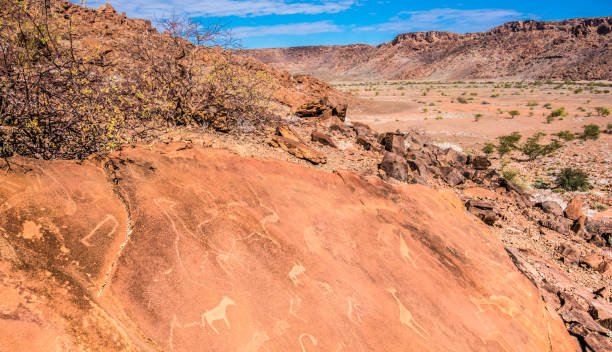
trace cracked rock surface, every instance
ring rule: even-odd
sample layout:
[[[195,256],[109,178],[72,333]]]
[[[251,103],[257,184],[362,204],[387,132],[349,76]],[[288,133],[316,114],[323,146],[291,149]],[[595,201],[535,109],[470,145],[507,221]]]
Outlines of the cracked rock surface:
[[[577,351],[578,345],[568,333],[557,313],[547,308],[535,286],[516,269],[498,238],[480,220],[468,215],[462,202],[450,191],[439,192],[420,185],[390,185],[375,177],[360,177],[344,170],[332,173],[285,162],[246,158],[224,151],[176,143],[127,147],[103,160],[88,160],[83,163],[12,158],[13,170],[0,176],[0,350],[19,351],[123,350],[146,351],[240,350],[461,351]]]

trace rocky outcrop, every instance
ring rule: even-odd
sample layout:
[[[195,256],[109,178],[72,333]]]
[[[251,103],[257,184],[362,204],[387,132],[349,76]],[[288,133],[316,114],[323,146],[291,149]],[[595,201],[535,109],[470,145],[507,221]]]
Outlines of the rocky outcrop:
[[[316,46],[306,47],[247,50],[247,54],[275,67],[292,72],[308,73],[326,80],[382,80],[429,79],[440,80],[514,77],[524,79],[612,80],[612,69],[609,64],[612,59],[612,36],[610,32],[612,17],[598,17],[552,21],[522,21],[510,22],[485,32],[461,34],[437,31],[400,34],[391,41],[375,46],[363,45]]]
[[[327,160],[325,156],[317,151],[309,147],[305,144],[296,140],[280,136],[274,136],[270,139],[269,143],[271,146],[280,148],[300,159],[306,160],[314,164],[321,164],[326,163]]]
[[[577,346],[554,311],[547,310],[535,287],[517,271],[497,238],[485,226],[466,215],[464,206],[454,195],[415,185],[391,186],[374,177],[365,180],[349,172],[326,173],[290,163],[243,158],[224,151],[175,143],[128,147],[102,160],[91,159],[83,162],[10,159],[14,171],[0,173],[0,349],[12,351],[125,350],[151,351],[228,350],[285,350],[472,351],[476,350],[535,351],[575,351]]]

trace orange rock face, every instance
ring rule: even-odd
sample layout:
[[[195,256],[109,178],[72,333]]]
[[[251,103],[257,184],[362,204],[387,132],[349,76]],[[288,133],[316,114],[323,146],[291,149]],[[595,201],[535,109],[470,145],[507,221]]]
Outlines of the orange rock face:
[[[375,178],[365,180],[345,171],[332,174],[282,162],[242,158],[223,151],[208,149],[186,149],[177,144],[161,147],[128,149],[105,162],[46,162],[18,159],[11,160],[31,171],[16,171],[0,177],[0,350],[75,350],[266,351],[574,351],[578,349],[557,315],[548,311],[535,287],[516,270],[498,239],[479,221],[469,216],[454,194],[440,193],[419,185],[390,186]]]

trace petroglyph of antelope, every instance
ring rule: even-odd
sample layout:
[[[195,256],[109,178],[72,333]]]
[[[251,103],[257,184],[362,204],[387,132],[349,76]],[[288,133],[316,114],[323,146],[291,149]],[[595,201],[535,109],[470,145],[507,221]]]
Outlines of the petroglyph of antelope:
[[[224,296],[218,306],[209,310],[202,314],[202,325],[204,325],[204,320],[219,336],[219,331],[214,327],[213,322],[220,320],[224,320],[228,328],[231,328],[230,324],[227,318],[227,307],[236,305],[234,301],[228,297]]]

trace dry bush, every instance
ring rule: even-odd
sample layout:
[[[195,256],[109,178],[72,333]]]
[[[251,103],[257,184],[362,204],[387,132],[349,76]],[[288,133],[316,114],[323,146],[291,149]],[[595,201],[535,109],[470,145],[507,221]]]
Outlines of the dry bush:
[[[239,59],[222,48],[232,44],[233,40],[220,26],[204,27],[190,20],[173,17],[159,22],[164,31],[164,35],[150,34],[144,36],[131,47],[127,48],[129,61],[120,72],[126,81],[123,85],[126,95],[136,97],[131,103],[133,109],[138,111],[139,118],[144,120],[157,119],[168,124],[181,125],[209,125],[218,130],[225,131],[243,131],[257,127],[273,118],[269,110],[270,98],[265,87],[269,80],[265,72],[256,72],[248,67],[240,65]],[[214,43],[214,47],[204,45]]]
[[[172,18],[163,21],[164,35],[153,32],[135,33],[132,41],[116,42],[114,59],[106,58],[110,50],[75,48],[73,33],[78,30],[62,12],[52,0],[24,1],[0,0],[0,158],[16,154],[47,159],[82,159],[93,153],[113,150],[123,143],[146,138],[167,127],[180,126],[212,127],[224,131],[250,131],[274,119],[269,107],[270,103],[268,84],[270,79],[266,73],[244,64],[223,48],[236,43],[221,25],[202,26],[192,21]]]
[[[0,8],[0,156],[5,157],[17,154],[47,159],[56,158],[82,158],[94,152],[111,149],[121,142],[118,132],[124,123],[125,115],[117,106],[116,88],[105,78],[108,67],[102,54],[80,57],[74,54],[71,28],[61,28],[56,20],[51,1],[22,2],[1,0]]]

